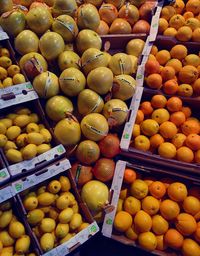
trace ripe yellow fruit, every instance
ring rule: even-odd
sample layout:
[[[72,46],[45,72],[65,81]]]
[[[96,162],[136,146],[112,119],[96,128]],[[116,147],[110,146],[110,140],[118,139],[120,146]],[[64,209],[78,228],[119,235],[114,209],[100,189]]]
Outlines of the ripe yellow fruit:
[[[4,88],[9,87],[13,85],[13,81],[12,78],[8,77],[4,79],[3,82],[3,86]]]
[[[136,231],[135,230],[134,223],[125,233],[126,237],[134,241],[138,238],[138,235]]]
[[[199,256],[200,254],[200,248],[199,244],[194,241],[194,240],[188,238],[183,241],[182,252],[184,256]]]
[[[28,144],[28,145],[24,147],[22,152],[22,156],[24,160],[28,160],[34,158],[37,154],[37,146],[33,144]]]
[[[29,124],[30,122],[30,118],[29,116],[25,114],[20,114],[22,115],[18,115],[13,121],[13,124],[20,127],[23,127]]]
[[[150,231],[150,230],[152,226],[152,220],[149,214],[142,210],[140,210],[140,211],[136,213],[134,220],[135,227],[137,232],[141,233],[145,232]]]
[[[11,78],[12,77],[17,74],[20,73],[20,67],[18,65],[14,65],[14,64],[10,66],[9,66],[8,70],[7,68],[8,74]]]
[[[38,125],[35,123],[29,123],[26,127],[26,131],[27,133],[36,132],[38,133],[40,129],[39,130],[39,125]]]
[[[152,251],[156,249],[157,244],[157,240],[155,235],[151,232],[145,232],[141,234],[139,234],[138,239],[139,245],[143,248],[149,251]]]
[[[183,205],[182,205],[185,212],[190,214],[194,216],[196,214],[200,211],[200,203],[199,199],[193,196],[189,196],[185,198],[183,202]]]
[[[28,134],[28,139],[27,137],[28,143],[38,145],[42,144],[44,142],[44,138],[42,134],[34,132],[32,132]]]
[[[6,151],[10,149],[17,149],[17,147],[15,143],[11,141],[7,141],[4,147],[4,151]]]
[[[0,228],[2,228],[2,229],[6,227],[10,222],[13,216],[12,214],[12,210],[9,210],[5,211],[1,214],[0,219]]]
[[[56,194],[60,191],[61,187],[61,186],[60,182],[56,180],[52,180],[48,185],[48,191],[51,193]]]
[[[9,228],[9,234],[10,234],[12,238],[17,239],[24,235],[25,234],[25,230],[24,226],[21,222],[17,221],[10,223]]]
[[[39,155],[44,153],[51,149],[51,146],[48,144],[40,144],[42,145],[38,145],[37,148],[37,154]]]
[[[136,137],[134,141],[134,147],[139,150],[146,151],[148,151],[150,147],[150,143],[149,139],[145,136],[144,135],[140,135]]]
[[[63,176],[62,175],[59,179],[59,181],[61,185],[61,190],[64,192],[66,192],[70,190],[71,189],[71,185],[69,179],[67,177]]]
[[[60,240],[60,244],[62,244],[68,241],[69,240],[73,237],[73,234],[69,233],[64,237],[64,238]]]
[[[47,130],[49,129],[44,129],[46,128],[42,129],[38,132],[40,132],[40,135],[41,133],[44,139],[44,142],[47,143],[49,143],[50,142],[52,138],[51,133]]]
[[[54,232],[55,226],[56,228],[56,224],[55,220],[54,220],[50,218],[43,218],[40,224],[40,230],[44,233],[51,233],[53,230]]]
[[[160,203],[159,200],[151,196],[149,196],[145,197],[142,201],[142,209],[150,215],[152,215],[156,214],[159,210]]]
[[[125,211],[131,214],[131,215],[135,215],[137,212],[141,210],[141,203],[137,198],[130,196],[126,198],[124,202],[124,206],[123,206]]]
[[[64,194],[65,195],[61,195],[56,201],[56,206],[59,210],[63,210],[67,208],[68,208],[69,204],[70,204],[70,200],[68,196]]]
[[[154,215],[152,218],[152,231],[157,235],[161,235],[165,234],[169,227],[169,225],[167,221],[160,215]]]
[[[3,244],[4,247],[11,246],[13,245],[15,241],[14,240],[9,234],[6,230],[2,231],[0,233],[0,239]]]
[[[0,134],[6,134],[6,131],[7,129],[4,123],[0,122]]]
[[[34,226],[41,222],[41,221],[44,217],[44,212],[42,210],[38,209],[34,209],[34,210],[28,212],[27,218],[28,222],[31,226]]]
[[[30,211],[35,209],[35,207],[36,209],[38,205],[38,201],[37,197],[33,196],[31,196],[26,198],[25,198],[23,202],[23,204],[26,210]]]
[[[117,213],[114,220],[114,226],[116,230],[120,232],[124,232],[129,229],[132,225],[132,217],[129,213],[124,211],[121,211]]]
[[[74,213],[72,209],[70,208],[66,208],[68,209],[65,209],[61,211],[58,218],[60,223],[66,224],[70,222]]]
[[[17,138],[20,134],[21,132],[21,128],[18,126],[12,126],[8,128],[6,132],[6,135],[9,140],[13,140]]]
[[[54,194],[47,192],[45,192],[41,194],[38,196],[38,201],[41,206],[48,206],[52,204],[55,200],[56,198]]]
[[[9,57],[5,56],[1,56],[0,59],[0,66],[6,69],[10,66],[12,65],[12,61]]]
[[[28,235],[24,235],[16,241],[15,246],[15,251],[19,254],[23,254],[28,252],[30,245],[30,237]]]
[[[28,138],[26,133],[23,133],[19,135],[16,139],[16,143],[19,148],[25,147],[27,144],[27,138]]]
[[[145,135],[149,136],[153,136],[154,134],[158,133],[159,127],[159,125],[155,120],[151,119],[147,119],[143,121],[140,126],[141,130],[141,132]]]
[[[6,144],[8,140],[6,136],[4,134],[0,134],[0,147],[4,147]]]
[[[13,84],[18,85],[16,84],[21,84],[26,82],[26,80],[24,76],[25,75],[19,74],[15,74],[13,77]]]
[[[136,179],[131,185],[130,190],[130,194],[138,199],[142,199],[147,196],[148,192],[148,186],[144,181],[140,179]]]
[[[82,223],[82,216],[78,213],[74,213],[74,215],[73,215],[71,220],[69,224],[70,230],[75,230],[80,227],[80,226]]]
[[[0,123],[3,123],[6,127],[7,128],[11,127],[12,125],[12,120],[11,120],[7,118],[2,118],[4,119],[0,119]]]
[[[68,233],[69,231],[69,225],[67,224],[58,223],[57,227],[56,228],[55,233],[56,237],[58,237],[60,239],[64,238]]]
[[[10,149],[6,152],[6,156],[9,162],[10,161],[12,163],[17,163],[23,161],[22,154],[21,152],[15,149]]]
[[[0,80],[3,80],[7,78],[8,74],[6,69],[2,67],[0,67]]]

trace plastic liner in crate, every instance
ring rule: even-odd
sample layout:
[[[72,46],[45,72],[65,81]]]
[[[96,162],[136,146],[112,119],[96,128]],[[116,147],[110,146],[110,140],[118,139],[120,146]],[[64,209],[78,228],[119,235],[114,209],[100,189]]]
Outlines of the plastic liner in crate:
[[[11,184],[5,186],[0,189],[0,208],[2,212],[2,213],[7,210],[10,209],[12,209],[12,214],[14,214],[20,222],[24,225],[25,229],[25,234],[29,236],[31,241],[30,246],[29,253],[34,253],[39,256],[39,251],[36,247],[36,244],[32,236],[32,234],[31,230],[28,226],[25,220],[22,215],[22,213],[20,210],[19,202],[15,196],[16,194]],[[3,251],[1,251],[2,255],[1,253],[2,256],[4,255]],[[1,228],[1,231],[4,231],[4,228]],[[15,252],[13,252],[13,254],[14,256]],[[5,231],[7,228],[6,226]],[[6,252],[5,255],[7,255]]]
[[[148,162],[148,163],[166,167],[169,168],[177,169],[177,170],[196,175],[200,175],[200,164],[196,163],[188,163],[172,159],[168,159],[161,157],[160,156],[149,151],[146,152],[135,149],[131,144],[131,139],[133,127],[135,123],[135,117],[131,119],[130,119],[128,125],[127,123],[128,128],[125,127],[121,141],[121,153],[120,151],[121,156],[125,157],[128,159],[136,159],[143,162]],[[189,105],[194,113],[194,117],[200,117],[200,116],[197,109],[195,104],[186,104],[183,100],[183,106],[185,106]],[[148,101],[150,100],[152,96],[147,95],[144,89],[142,96],[142,100],[141,102],[146,100]],[[140,104],[135,104],[134,114],[136,115]]]
[[[0,117],[2,117],[9,113],[13,112],[15,111],[17,107],[26,107],[32,110],[33,110],[33,112],[37,114],[39,118],[39,123],[44,124],[45,128],[47,128],[51,134],[52,138],[51,143],[52,148],[46,152],[39,155],[29,160],[26,160],[15,164],[11,164],[9,163],[3,150],[1,149],[0,148],[0,153],[11,176],[12,181],[13,180],[20,177],[25,176],[30,173],[39,169],[63,157],[66,151],[62,144],[59,143],[56,138],[46,118],[42,108],[38,99],[35,99],[16,106],[12,106],[6,109],[0,109]]]
[[[0,25],[0,41],[7,40],[9,39],[9,37],[7,33],[3,31],[2,27]]]
[[[8,183],[8,182],[10,179],[10,175],[8,170],[5,165],[5,163],[2,158],[0,153],[0,186],[4,185],[2,184]]]
[[[199,54],[200,46],[199,42],[181,42],[176,40],[176,38],[158,35],[156,38],[155,42],[149,42],[149,47],[152,47],[153,44],[157,46],[159,50],[166,50],[170,51],[172,47],[173,47],[178,44],[184,45],[188,50],[188,54]],[[189,104],[194,104],[198,107],[200,103],[200,96],[190,96],[192,97],[180,96],[178,94],[178,97]],[[166,96],[167,97],[172,96],[174,95],[168,95],[161,90],[157,89],[153,89],[149,88],[144,82],[145,90],[144,88],[145,93],[150,94],[148,95],[162,94]],[[148,59],[149,52],[145,52],[143,58],[142,63],[146,64],[145,63],[145,61],[143,61]]]
[[[180,182],[186,184],[190,188],[194,186],[200,187],[200,183],[198,179],[192,176],[188,176],[178,173],[174,170],[170,169],[159,169],[152,165],[141,165],[137,162],[133,163],[119,160],[116,165],[115,173],[110,191],[112,196],[110,202],[111,207],[112,211],[111,211],[105,215],[104,221],[102,229],[102,234],[107,237],[129,246],[137,247],[144,251],[144,249],[139,246],[136,242],[128,238],[122,234],[116,233],[113,226],[115,215],[116,215],[117,205],[119,198],[120,193],[123,183],[124,172],[126,168],[130,168],[134,170],[144,177],[151,177],[156,178],[159,180],[163,178],[171,179],[176,182]],[[162,251],[156,250],[149,252],[148,251],[149,255],[174,256],[182,256],[181,252],[170,250],[172,249],[167,249],[166,251]]]
[[[37,248],[39,249],[40,255],[44,255],[48,256],[52,255],[59,255],[61,256],[66,255],[88,240],[92,236],[96,234],[99,230],[97,223],[93,219],[86,205],[82,200],[77,190],[75,182],[72,174],[70,169],[71,165],[67,159],[64,159],[41,170],[32,175],[25,178],[17,181],[12,184],[14,190],[20,203],[20,207],[23,212],[24,218],[26,219],[27,212],[24,207],[22,201],[22,196],[26,190],[33,191],[39,187],[37,186],[45,185],[47,182],[60,177],[61,175],[69,178],[71,185],[71,190],[79,206],[81,214],[83,217],[90,225],[78,233],[68,241],[60,245],[45,253],[43,251],[35,234],[32,232],[34,239],[37,244]],[[26,222],[31,230],[31,227],[26,220]]]

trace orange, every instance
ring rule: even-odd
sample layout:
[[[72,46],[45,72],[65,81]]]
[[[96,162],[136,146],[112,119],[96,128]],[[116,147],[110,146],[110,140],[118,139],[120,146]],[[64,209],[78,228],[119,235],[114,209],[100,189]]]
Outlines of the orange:
[[[167,221],[160,215],[154,215],[152,218],[152,231],[157,235],[164,235],[167,231],[169,227],[169,225]]]
[[[120,192],[119,198],[123,200],[126,199],[128,191],[128,189],[126,188],[122,188]]]
[[[197,228],[197,224],[193,216],[187,213],[180,213],[177,217],[175,222],[176,228],[182,235],[187,236],[188,236],[194,233]]]
[[[173,159],[176,155],[176,148],[173,144],[168,142],[165,142],[161,144],[158,149],[158,152],[161,157],[169,159]]]
[[[193,240],[189,238],[185,239],[184,239],[182,247],[182,250],[183,256],[199,256],[200,254],[200,247],[198,243],[197,243]]]
[[[183,26],[179,28],[177,32],[176,37],[179,41],[185,42],[190,40],[192,37],[192,35],[193,33],[191,28],[187,26]]]
[[[190,214],[194,216],[196,214],[200,211],[200,203],[199,199],[193,196],[188,196],[184,199],[183,204],[184,205],[182,205],[185,212]]]
[[[156,134],[150,137],[150,144],[152,148],[158,148],[163,142],[164,144],[164,139],[160,134]]]
[[[157,246],[157,240],[155,235],[151,232],[145,232],[141,234],[139,234],[138,238],[138,242],[140,246],[146,250],[151,251],[155,250]]]
[[[169,229],[164,236],[164,240],[167,245],[171,248],[176,249],[180,249],[182,247],[184,238],[183,237],[176,229]]]
[[[132,215],[134,215],[141,210],[141,203],[137,198],[130,196],[125,199],[123,207],[125,211]]]
[[[141,211],[137,212],[134,218],[134,224],[137,232],[140,233],[146,232],[150,231],[150,230],[152,226],[152,220],[150,215],[144,211],[143,210],[139,210]]]
[[[176,218],[180,212],[180,208],[178,204],[175,202],[169,199],[165,199],[167,200],[162,201],[160,205],[160,212],[162,216],[163,218],[164,216],[164,219],[168,220],[172,220]]]
[[[156,236],[157,241],[157,245],[156,249],[162,251],[166,250],[167,249],[167,245],[164,243],[164,235],[158,235],[160,236]]]
[[[188,11],[184,13],[183,16],[185,19],[186,20],[190,18],[193,18],[194,16],[194,14],[192,12]]]
[[[140,104],[140,109],[144,114],[145,115],[150,115],[153,111],[153,107],[152,109],[151,102],[149,101],[145,101]]]
[[[151,49],[150,54],[151,54],[155,56],[158,51],[158,50],[157,46],[153,45]]]
[[[184,45],[178,44],[171,48],[170,53],[172,58],[178,59],[180,60],[184,59],[187,55],[188,51],[186,47]]]
[[[135,34],[141,33],[146,34],[148,34],[150,30],[150,24],[145,20],[140,19],[140,20],[137,21],[133,26],[132,33]]]
[[[184,146],[180,147],[177,151],[177,152],[176,156],[177,160],[182,161],[187,163],[191,163],[194,159],[194,155],[193,151],[190,148]]]
[[[195,96],[200,96],[200,78],[198,78],[193,84],[192,86],[195,94],[197,95]]]
[[[166,104],[168,110],[172,112],[180,111],[182,108],[182,100],[179,98],[174,96],[170,98],[169,98],[167,102],[167,106]]]
[[[149,54],[148,59],[148,60],[157,61],[154,55],[153,54]]]
[[[164,108],[159,108],[155,110],[154,110],[152,114],[152,119],[154,120],[159,124],[165,123],[164,122],[169,120],[170,116],[169,112]]]
[[[120,232],[124,232],[129,229],[132,225],[132,216],[127,212],[123,211],[119,211],[116,215],[114,221],[114,226],[116,230]]]
[[[173,179],[169,178],[162,178],[160,181],[163,183],[166,189],[168,188],[170,184],[174,182]]]
[[[158,199],[160,199],[165,195],[166,191],[165,185],[162,182],[158,181],[154,181],[149,187],[149,191],[152,196]]]
[[[175,124],[174,123],[169,121],[167,121],[163,122],[160,126],[160,127],[159,131],[162,136],[167,139],[171,139],[175,136],[177,132],[177,128]]]
[[[125,234],[127,238],[128,238],[134,241],[137,240],[138,236],[137,231],[136,233],[135,228],[133,224],[128,230],[126,230]]]
[[[99,35],[105,35],[109,33],[109,27],[107,23],[105,21],[101,20],[100,19],[100,23],[96,31]]]
[[[198,0],[189,0],[186,5],[186,11],[190,11],[191,12],[195,15],[198,15],[200,11],[200,1]]]
[[[156,181],[155,177],[145,177],[144,179],[145,183],[149,186],[148,187],[154,182],[152,181]]]
[[[130,193],[132,196],[137,198],[138,199],[142,199],[147,196],[148,192],[148,186],[144,181],[140,179],[136,179],[131,185],[130,189]]]
[[[142,201],[142,209],[150,215],[155,215],[159,210],[160,202],[158,201],[159,200],[151,196],[149,196],[145,197]]]
[[[163,35],[168,36],[175,37],[177,33],[177,30],[175,28],[169,27],[164,31]]]
[[[139,109],[137,112],[135,123],[138,124],[140,124],[144,119],[144,115],[143,111]]]
[[[186,120],[185,114],[181,111],[177,111],[177,112],[172,113],[170,117],[170,121],[172,122],[177,126],[179,126],[183,124]]]
[[[144,135],[141,135],[137,136],[134,140],[134,147],[139,150],[148,151],[150,147],[150,143],[149,139],[145,136]]]
[[[140,125],[138,124],[134,124],[132,134],[133,139],[134,138],[140,135]]]
[[[156,120],[151,119],[147,119],[143,121],[140,125],[141,131],[144,135],[149,136],[151,136],[157,133],[159,129],[159,125],[158,122],[154,121]]]
[[[200,163],[200,150],[196,151],[195,154],[194,159],[195,163]]]
[[[109,33],[112,34],[130,34],[131,32],[131,25],[124,19],[120,18],[116,18],[112,23],[110,27],[110,29]]]
[[[168,28],[168,24],[169,25],[167,20],[163,18],[160,18],[159,20],[159,24],[158,33],[161,34]]]
[[[178,86],[178,90],[177,94],[181,96],[187,97],[191,97],[193,94],[193,89],[191,85],[187,84],[182,84]]]
[[[195,42],[200,42],[200,28],[196,28],[193,32],[192,35],[192,40]]]
[[[195,186],[191,188],[190,188],[188,192],[189,197],[190,196],[193,196],[198,198],[200,201],[200,187]]]
[[[198,221],[197,228],[194,234],[194,239],[195,237],[196,242],[200,243],[200,226]]]
[[[200,148],[200,136],[196,134],[189,134],[187,137],[185,142],[187,147],[188,147],[194,151],[199,150]]]
[[[174,7],[169,5],[168,6],[164,6],[161,11],[161,17],[167,20],[168,21],[176,12]]]
[[[126,168],[124,172],[124,176],[123,181],[128,184],[129,184],[135,181],[137,176],[136,172],[132,169]]]
[[[161,72],[160,71],[160,65],[158,61],[156,60],[147,60],[146,64],[145,65],[145,72],[148,74],[152,74]]]
[[[185,135],[181,133],[177,133],[172,139],[172,141],[171,141],[177,149],[183,146],[185,142],[186,138],[186,136]]]
[[[151,100],[151,104],[153,108],[164,108],[166,106],[167,100],[165,96],[161,95],[154,95]]]
[[[146,78],[146,82],[147,86],[153,89],[160,89],[162,86],[162,78],[160,74],[151,74]]]
[[[174,78],[175,74],[175,70],[174,68],[169,66],[166,66],[162,68],[161,75],[163,80],[166,81]]]
[[[102,4],[100,8],[99,9],[99,13],[101,20],[105,21],[108,25],[112,25],[111,24],[118,16],[118,11],[116,7],[112,4]]]
[[[133,5],[124,5],[120,8],[119,13],[119,18],[122,18],[126,20],[131,24],[129,25],[133,25],[139,20],[139,16],[140,14],[137,7]]]
[[[175,72],[176,73],[177,73],[181,70],[182,66],[182,64],[180,60],[175,58],[171,59],[166,63],[166,66],[169,66],[174,68]]]
[[[185,6],[185,5],[184,1],[180,0],[176,0],[173,6],[176,12],[176,13],[181,14],[182,13]]]
[[[177,182],[173,182],[175,183],[170,184],[167,190],[168,195],[172,201],[173,200],[177,202],[181,202],[184,201],[184,200],[187,196],[187,188],[183,183]]]
[[[190,107],[185,107],[183,106],[181,110],[185,115],[186,117],[187,118],[191,116],[192,112]]]
[[[159,53],[156,54],[156,58],[160,65],[165,65],[171,58],[169,51],[165,50],[161,50],[157,52]]]
[[[200,126],[198,121],[192,119],[190,120],[186,120],[181,127],[182,131],[185,135],[194,134],[199,134],[200,130]]]
[[[175,79],[171,79],[169,80],[164,83],[162,88],[163,88],[164,93],[171,95],[177,94],[176,93],[178,90],[178,84],[176,80]]]
[[[194,82],[196,81],[194,80],[197,80],[199,73],[198,75],[198,71],[197,68],[191,65],[187,65],[183,67],[180,71],[178,77],[180,81],[180,82],[188,84],[190,84]]]
[[[193,31],[197,28],[199,28],[200,26],[200,22],[198,18],[196,16],[195,18],[193,17],[191,18],[190,18],[186,21],[185,25],[190,27],[192,30]]]
[[[180,14],[176,14],[172,16],[169,21],[169,26],[175,28],[177,31],[180,27],[184,26],[185,22],[185,18],[181,15]]]

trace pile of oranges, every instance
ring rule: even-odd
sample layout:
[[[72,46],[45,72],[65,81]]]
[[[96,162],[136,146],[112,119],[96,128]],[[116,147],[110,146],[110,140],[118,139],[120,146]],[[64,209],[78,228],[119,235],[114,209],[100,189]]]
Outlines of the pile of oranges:
[[[183,45],[178,44],[172,47],[170,51],[166,50],[158,50],[157,46],[154,45],[152,49],[148,60],[145,66],[145,72],[146,74],[145,83],[149,88],[154,89],[162,89],[165,94],[172,95],[176,94],[180,96],[188,97],[195,96],[200,96],[200,59],[199,55],[193,53],[188,55],[188,49]]]
[[[140,174],[129,168],[125,169],[123,184],[117,207],[116,215],[114,221],[114,227],[116,232],[123,234],[129,239],[135,241],[143,248],[150,251],[157,250],[165,251],[166,249],[181,250],[184,256],[200,256],[200,248],[199,244],[200,240],[200,188],[196,187],[189,189],[181,182],[174,181],[170,179],[164,178],[159,181],[152,177],[146,177],[142,178]]]
[[[176,37],[177,40],[182,41],[189,41],[191,40],[196,42],[200,42],[200,1],[198,0],[189,0],[185,4],[183,0],[176,0],[173,6],[167,6],[163,7],[159,21],[159,34],[164,34],[162,35]]]
[[[150,101],[143,101],[140,105],[140,107],[137,113],[136,119],[133,130],[131,146],[132,146],[139,150],[146,151],[150,151],[153,153],[158,154],[162,157],[169,159],[177,159],[177,160],[189,163],[195,162],[196,163],[200,163],[200,124],[198,118],[191,117],[192,112],[190,107],[183,106],[182,100],[175,96],[172,97],[167,100],[164,95],[154,95]]]

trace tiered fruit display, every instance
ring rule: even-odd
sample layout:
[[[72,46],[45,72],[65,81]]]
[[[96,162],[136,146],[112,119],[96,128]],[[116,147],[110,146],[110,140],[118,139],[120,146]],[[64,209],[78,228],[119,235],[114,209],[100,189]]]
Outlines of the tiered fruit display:
[[[20,67],[12,62],[9,50],[6,48],[0,45],[0,89],[8,87],[13,85],[20,84],[26,82],[26,80],[23,74],[20,73]]]
[[[184,45],[178,44],[174,46],[168,51],[163,49],[160,50],[154,45],[152,49],[151,54],[145,66],[145,75],[146,73],[145,82],[146,86],[152,89],[161,89],[165,94],[172,95],[176,94],[180,96],[189,97],[193,96],[196,97],[200,96],[200,59],[199,54],[189,53],[187,48]]]
[[[70,192],[71,188],[71,184],[69,179],[65,176],[60,176],[60,178],[50,181],[47,185],[41,186],[35,190],[29,191],[22,200],[23,200],[23,205],[27,213],[27,220],[39,241],[42,250],[45,252],[49,251],[55,247],[67,241],[89,225],[89,223],[84,222],[83,218],[79,211],[78,203],[72,192]]]
[[[200,208],[200,191],[199,187],[190,188],[181,182],[164,178],[159,180],[154,177],[142,177],[139,172],[137,173],[133,170],[127,167],[124,174],[124,181],[117,207],[117,211],[114,221],[114,226],[116,234],[123,234],[129,239],[134,241],[143,248],[149,251],[157,250],[164,251],[171,249],[177,252],[181,251],[183,256],[195,256],[200,255],[200,245],[199,247],[200,238],[199,234],[200,228],[199,218]]]
[[[21,255],[32,256],[36,256],[36,254],[35,253],[31,253],[31,241],[30,237],[26,233],[25,227],[23,223],[19,220],[13,211],[13,205],[8,201],[6,202],[1,204],[0,207],[0,254],[1,256],[8,255]]]
[[[189,163],[200,163],[200,128],[199,119],[192,117],[192,111],[190,107],[184,106],[182,101],[180,98],[173,96],[167,100],[163,95],[154,95],[150,101],[143,101],[140,105],[140,107],[137,113],[135,124],[133,130],[133,143],[130,145],[139,150],[146,151],[150,151],[155,154],[159,154],[162,158],[173,159]]]
[[[0,146],[3,150],[7,159],[11,163],[17,163],[22,161],[31,159],[38,155],[39,155],[51,149],[51,142],[52,138],[51,134],[48,129],[46,129],[44,125],[40,123],[39,117],[36,113],[32,113],[30,109],[21,107],[16,110],[15,112],[7,114],[5,117],[0,119]]]
[[[177,40],[185,42],[185,41],[189,41],[200,42],[200,1],[198,0],[187,0],[189,1],[176,0],[174,4],[172,5],[164,6],[161,12],[161,16],[159,20],[159,28],[158,33],[167,36],[175,37]]]

